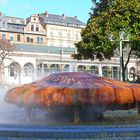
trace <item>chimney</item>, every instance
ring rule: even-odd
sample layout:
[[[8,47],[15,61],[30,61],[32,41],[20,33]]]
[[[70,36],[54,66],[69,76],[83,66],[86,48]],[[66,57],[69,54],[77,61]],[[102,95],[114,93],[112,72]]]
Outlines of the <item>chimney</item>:
[[[45,14],[46,17],[48,17],[48,11],[46,11]]]
[[[63,19],[65,19],[65,14],[62,14]]]
[[[77,16],[74,16],[75,19],[77,19]]]

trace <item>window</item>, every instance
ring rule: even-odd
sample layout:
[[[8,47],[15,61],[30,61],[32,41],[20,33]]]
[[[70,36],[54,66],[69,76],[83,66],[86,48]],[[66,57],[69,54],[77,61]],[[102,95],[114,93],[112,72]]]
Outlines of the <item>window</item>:
[[[7,22],[3,21],[2,26],[4,28],[6,28],[6,23]]]
[[[14,39],[13,35],[10,35],[10,41],[13,41]]]
[[[10,76],[13,77],[14,77],[15,73],[15,71],[14,67],[11,67],[10,70]]]
[[[33,43],[33,38],[29,37],[27,37],[27,42],[29,42]]]
[[[17,41],[18,41],[22,40],[20,39],[20,35],[17,35]]]
[[[112,78],[115,79],[119,80],[119,68],[117,67],[112,67]]]
[[[6,34],[2,34],[2,39],[6,39]]]
[[[34,25],[31,25],[31,31],[34,31]]]
[[[106,77],[109,77],[109,67],[107,66],[103,66],[102,69],[102,75]]]
[[[40,38],[40,42],[43,43],[43,38]]]
[[[36,29],[37,33],[39,30],[39,26],[37,24]]]
[[[96,75],[100,74],[99,73],[99,70],[97,66],[91,66],[90,68],[90,72]]]
[[[59,65],[57,64],[53,64],[50,66],[50,70],[53,74],[53,72],[58,72],[60,69]]]
[[[132,81],[136,80],[136,69],[133,67],[132,66],[129,70],[129,77]]]
[[[49,70],[47,64],[44,64],[44,74],[48,74]]]
[[[86,71],[86,67],[84,65],[80,65],[77,67],[77,71],[83,72]]]
[[[43,42],[43,37],[37,37],[37,43],[42,44]]]
[[[69,65],[65,65],[63,71],[67,71],[68,72],[70,70],[70,66]]]
[[[40,39],[41,38],[37,37],[37,43],[40,43]]]
[[[30,37],[27,37],[27,42],[30,42]]]
[[[43,64],[41,62],[39,65],[38,63],[37,70],[37,76],[39,76],[43,75]]]
[[[16,78],[18,76],[19,72],[19,65],[16,63],[11,63],[9,68],[10,76]]]
[[[30,42],[33,43],[33,38],[30,38]]]
[[[33,65],[29,63],[28,63],[24,65],[24,75],[27,76],[32,76],[33,74]]]

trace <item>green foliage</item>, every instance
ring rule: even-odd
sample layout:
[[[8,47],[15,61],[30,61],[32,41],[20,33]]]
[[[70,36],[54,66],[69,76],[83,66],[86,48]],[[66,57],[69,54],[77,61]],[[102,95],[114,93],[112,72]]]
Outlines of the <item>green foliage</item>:
[[[129,35],[129,42],[127,42],[131,48],[131,53],[128,55],[134,55],[138,57],[140,57],[140,37],[139,39],[140,33],[140,0],[92,0],[93,2],[93,7],[92,7],[89,20],[88,20],[86,28],[82,31],[81,35],[83,40],[76,44],[77,50],[77,54],[72,54],[73,58],[80,60],[81,59],[92,59],[90,60],[97,59],[101,60],[108,59],[112,59],[110,58],[114,55],[114,51],[119,45],[119,33],[122,29],[126,34],[127,35]],[[113,35],[114,36],[114,40],[118,40],[118,42],[111,42],[109,39],[109,35]],[[123,45],[123,48],[127,46],[128,45]]]

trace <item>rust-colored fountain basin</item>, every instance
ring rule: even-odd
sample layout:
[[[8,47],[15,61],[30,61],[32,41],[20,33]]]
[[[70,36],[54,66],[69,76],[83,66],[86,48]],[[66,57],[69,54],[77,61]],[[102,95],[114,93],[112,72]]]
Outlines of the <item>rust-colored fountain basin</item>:
[[[23,85],[9,90],[6,95],[5,100],[9,103],[15,104],[27,108],[34,108],[38,107],[45,108],[47,109],[52,107],[53,106],[68,106],[77,107],[89,106],[91,107],[96,106],[100,106],[104,107],[103,111],[110,109],[116,109],[115,105],[119,106],[121,110],[121,108],[126,105],[128,108],[127,104],[130,107],[134,107],[130,105],[132,105],[140,102],[140,85],[138,84],[132,84],[118,81],[102,77],[99,77],[88,73],[80,72],[65,72],[61,73],[55,73],[48,76],[38,81],[28,84]]]

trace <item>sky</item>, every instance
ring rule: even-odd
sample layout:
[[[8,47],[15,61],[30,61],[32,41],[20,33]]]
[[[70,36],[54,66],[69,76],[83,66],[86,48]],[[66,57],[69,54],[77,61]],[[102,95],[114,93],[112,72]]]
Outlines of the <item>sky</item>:
[[[83,22],[86,23],[89,18],[89,13],[92,6],[93,6],[91,0],[0,0],[0,11],[3,13],[7,16],[11,16],[16,17],[26,18],[32,15],[33,14],[43,13],[46,11],[51,14],[56,14],[60,15],[64,14],[67,16],[73,16],[71,17],[77,16],[78,19]]]

